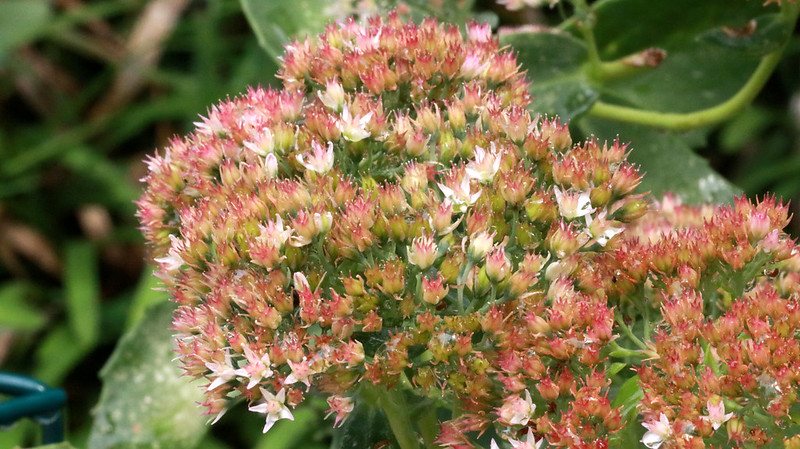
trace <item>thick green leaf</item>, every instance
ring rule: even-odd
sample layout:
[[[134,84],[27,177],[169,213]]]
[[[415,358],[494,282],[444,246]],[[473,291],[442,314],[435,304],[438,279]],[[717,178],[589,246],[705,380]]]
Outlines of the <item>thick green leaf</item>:
[[[633,376],[625,381],[620,387],[611,403],[612,408],[622,407],[621,414],[625,425],[622,430],[613,435],[610,442],[610,447],[624,449],[622,448],[639,447],[639,442],[644,430],[636,418],[638,414],[637,406],[643,395],[638,376]]]
[[[83,347],[91,347],[96,343],[100,326],[99,299],[100,294],[99,275],[96,256],[94,248],[90,241],[81,240],[71,242],[67,244],[64,257],[65,289],[67,308],[67,313],[71,329],[77,338],[77,344]]]
[[[612,60],[655,46],[666,50],[666,57],[657,67],[605,82],[600,97],[611,103],[628,105],[659,112],[690,112],[717,105],[732,97],[747,81],[760,61],[761,56],[781,47],[791,35],[791,26],[779,15],[770,13],[776,9],[763,7],[757,2],[741,2],[732,8],[729,0],[711,0],[700,2],[689,0],[677,0],[659,3],[656,13],[650,0],[604,0],[596,4],[597,20],[596,37],[601,56],[605,60]],[[729,36],[731,28],[744,26],[756,16],[758,24],[753,35],[735,37]]]
[[[633,376],[625,381],[617,392],[612,402],[611,406],[615,408],[618,407],[624,407],[621,411],[622,416],[626,419],[629,419],[636,415],[636,407],[638,403],[644,396],[640,385],[639,384],[639,376]]]
[[[43,0],[5,0],[0,3],[0,62],[11,51],[31,40],[36,38],[50,18],[51,14],[49,3]]]
[[[19,331],[34,331],[39,329],[45,322],[45,317],[42,311],[38,309],[27,301],[28,291],[28,285],[21,281],[11,281],[0,286],[0,329],[9,329]]]
[[[683,139],[673,133],[657,130],[643,126],[585,117],[578,122],[578,127],[586,136],[593,135],[603,140],[612,140],[618,136],[622,142],[630,142],[632,150],[628,160],[641,166],[640,171],[646,174],[638,190],[649,191],[657,198],[668,192],[672,192],[680,196],[687,203],[711,202],[718,203],[728,202],[742,192],[713,170],[704,159],[696,155]]]
[[[660,112],[690,112],[717,105],[732,97],[746,82],[758,64],[759,58],[751,53],[723,47],[707,41],[701,42],[688,41],[677,47],[668,48],[666,57],[658,67],[640,72],[635,75],[606,83],[603,87],[603,97],[613,103],[629,105]]]
[[[330,0],[240,0],[244,12],[260,44],[270,56],[277,60],[283,53],[283,46],[289,43],[295,37],[301,38],[305,35],[311,37],[322,32],[331,18],[323,13],[330,5]]]
[[[165,448],[184,449],[194,447],[206,431],[205,418],[196,403],[202,400],[202,390],[197,383],[190,382],[173,363],[174,347],[170,328],[174,303],[162,302],[151,307],[137,327],[123,336],[111,357],[100,373],[103,384],[100,400],[94,412],[95,419],[89,441],[89,449],[134,448]]]
[[[792,27],[786,21],[780,13],[762,15],[752,20],[753,29],[744,29],[716,28],[701,34],[698,38],[714,43],[723,47],[746,51],[758,55],[763,55],[778,49],[785,43],[792,33]]]
[[[589,109],[599,95],[590,85],[582,69],[587,59],[587,50],[582,42],[567,34],[547,32],[524,32],[520,31],[500,35],[501,45],[510,45],[518,54],[518,60],[532,82],[530,90],[533,97],[532,110],[537,113],[551,115],[558,115],[564,120],[569,120]]]
[[[379,408],[362,401],[356,401],[354,409],[341,427],[334,429],[332,449],[360,449],[376,447],[382,447],[379,443],[386,442],[391,443],[394,439],[388,421]]]
[[[768,8],[763,7],[761,2],[735,0],[735,6],[728,0],[680,0],[660,1],[655,8],[652,0],[602,0],[595,3],[596,22],[595,33],[597,44],[603,58],[609,60],[625,56],[652,46],[668,48],[677,40],[683,41],[692,40],[698,35],[723,26],[734,27],[744,26],[751,18],[775,11],[776,7]]]

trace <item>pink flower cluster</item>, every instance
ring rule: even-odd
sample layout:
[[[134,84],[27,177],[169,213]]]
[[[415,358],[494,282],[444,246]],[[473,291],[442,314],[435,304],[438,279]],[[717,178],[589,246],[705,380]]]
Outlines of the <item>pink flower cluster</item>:
[[[755,205],[741,199],[730,208],[687,208],[668,198],[654,209],[642,195],[632,194],[641,179],[621,143],[573,142],[565,124],[528,113],[528,85],[512,53],[500,49],[488,26],[471,24],[465,32],[430,20],[406,24],[394,13],[361,26],[351,21],[329,27],[319,38],[288,45],[280,74],[283,90],[256,89],[215,106],[191,133],[148,160],[147,189],[138,203],[141,225],[159,266],[159,274],[179,306],[174,321],[180,360],[189,376],[208,379],[205,407],[219,419],[234,398],[247,401],[251,411],[266,415],[265,432],[279,419],[292,419],[292,411],[310,392],[325,394],[338,426],[360,401],[362,385],[406,392],[436,407],[447,405],[460,411],[441,422],[436,444],[447,447],[472,448],[487,430],[505,447],[605,447],[624,423],[620,407],[611,407],[609,361],[632,318],[663,313],[644,354],[655,357],[639,366],[648,447],[701,440],[726,425],[732,441],[759,441],[758,427],[725,413],[724,404],[744,408],[755,402],[773,417],[785,417],[796,398],[798,259],[796,245],[778,230],[786,224],[786,209],[770,199]]]
[[[741,197],[729,206],[709,207],[684,206],[673,197],[667,197],[654,212],[643,218],[630,232],[633,237],[617,253],[618,261],[635,261],[651,268],[626,270],[630,278],[624,283],[625,298],[640,298],[638,303],[663,317],[650,342],[653,358],[644,362],[637,370],[644,397],[640,405],[648,430],[644,440],[648,447],[684,448],[720,447],[745,447],[746,442],[759,447],[772,441],[791,425],[790,411],[797,403],[798,383],[800,379],[800,341],[797,334],[800,324],[800,254],[795,242],[780,230],[789,222],[787,207],[769,197],[755,204]]]

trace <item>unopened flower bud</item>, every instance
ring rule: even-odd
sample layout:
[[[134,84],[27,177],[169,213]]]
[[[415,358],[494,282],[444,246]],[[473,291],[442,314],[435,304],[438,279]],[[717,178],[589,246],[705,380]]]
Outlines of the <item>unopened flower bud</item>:
[[[437,247],[432,235],[423,234],[419,237],[415,238],[412,243],[408,248],[408,259],[409,263],[416,265],[422,270],[424,270],[433,264],[437,256]]]
[[[537,383],[536,387],[542,398],[549,401],[553,401],[557,399],[560,393],[559,387],[553,380],[546,376]]]
[[[501,245],[496,245],[488,254],[486,258],[486,273],[490,280],[496,283],[503,281],[508,276],[511,269],[511,263],[505,252],[505,247]]]
[[[470,237],[470,244],[467,253],[469,259],[474,262],[481,261],[492,247],[495,233],[490,233],[487,231],[483,231]]]
[[[441,299],[445,297],[449,290],[449,286],[445,285],[445,280],[440,273],[436,273],[435,278],[434,276],[422,278],[422,288],[423,300],[427,303],[434,305],[438,304],[441,300]]]

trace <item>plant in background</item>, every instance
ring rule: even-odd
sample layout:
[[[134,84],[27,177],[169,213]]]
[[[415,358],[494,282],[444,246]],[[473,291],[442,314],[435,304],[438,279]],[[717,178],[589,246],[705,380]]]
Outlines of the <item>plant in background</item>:
[[[182,366],[190,376],[207,379],[204,405],[215,422],[237,401],[265,417],[265,433],[311,395],[325,396],[340,439],[351,438],[357,418],[377,409],[387,421],[369,420],[372,426],[388,426],[398,447],[627,447],[640,441],[648,447],[703,447],[707,445],[791,445],[798,426],[793,417],[800,364],[798,290],[800,260],[795,243],[780,230],[788,223],[787,208],[770,197],[754,204],[741,196],[732,206],[685,207],[673,196],[656,203],[634,191],[642,179],[623,144],[589,139],[576,144],[560,119],[531,114],[528,84],[513,54],[502,50],[487,25],[469,24],[465,36],[455,27],[427,19],[416,25],[391,12],[387,18],[330,25],[321,36],[289,45],[282,60],[280,90],[256,88],[214,107],[191,133],[148,160],[147,190],[138,203],[139,215],[163,280],[179,305],[173,321]]]

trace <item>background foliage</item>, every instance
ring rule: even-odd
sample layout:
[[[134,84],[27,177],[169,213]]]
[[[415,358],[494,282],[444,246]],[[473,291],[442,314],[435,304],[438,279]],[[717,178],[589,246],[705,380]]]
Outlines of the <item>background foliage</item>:
[[[197,388],[161,369],[170,359],[168,340],[169,305],[144,261],[146,253],[133,216],[145,155],[164,145],[169,137],[189,130],[193,121],[218,99],[241,92],[249,85],[272,84],[282,46],[290,36],[317,33],[330,20],[392,8],[397,2],[298,0],[191,1],[187,0],[6,0],[0,3],[0,369],[27,374],[68,390],[69,442],[79,448],[144,447],[180,440],[185,447],[195,446],[181,431],[202,439],[200,447],[329,448],[332,436],[321,423],[325,406],[316,403],[296,412],[294,422],[281,421],[268,436],[260,437],[261,420],[235,409],[205,435],[204,418],[192,414]],[[501,42],[513,46],[531,79],[535,111],[570,118],[576,135],[631,141],[633,159],[648,173],[641,189],[655,192],[676,191],[690,201],[726,201],[741,190],[752,196],[771,190],[797,207],[800,190],[800,152],[796,143],[800,118],[800,40],[792,27],[781,21],[776,7],[764,8],[759,1],[723,0],[653,2],[649,0],[604,0],[593,3],[597,57],[610,62],[652,46],[666,50],[667,57],[657,67],[610,74],[591,69],[593,55],[571,10],[561,9],[508,11],[494,2],[462,0],[405,1],[417,19],[430,14],[458,24],[474,17],[500,27]],[[663,112],[688,112],[719,104],[741,89],[762,58],[788,42],[779,64],[754,102],[727,121],[680,131],[667,131],[646,125],[616,122],[592,113],[597,101]],[[25,422],[0,433],[0,447],[36,445],[36,426]],[[128,404],[146,402],[147,395],[160,406],[131,416]],[[357,447],[358,432],[333,439],[335,447]],[[167,394],[178,389],[187,399],[174,403],[161,401]],[[558,26],[558,32],[534,33],[529,24]],[[753,32],[732,33],[753,21]],[[365,411],[365,420],[381,420]]]

